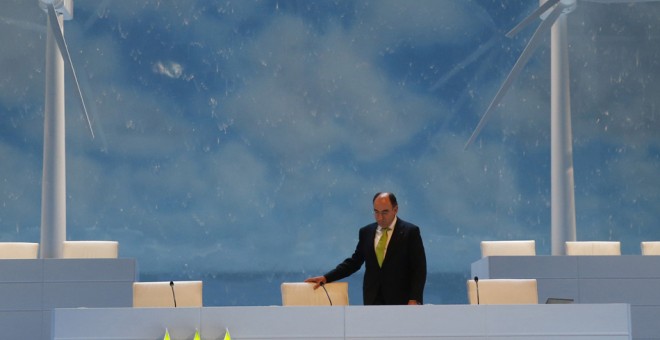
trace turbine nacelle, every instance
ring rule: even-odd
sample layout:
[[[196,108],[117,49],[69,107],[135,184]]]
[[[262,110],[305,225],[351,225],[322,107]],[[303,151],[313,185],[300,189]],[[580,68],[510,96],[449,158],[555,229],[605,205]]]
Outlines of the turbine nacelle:
[[[563,14],[567,14],[572,12],[576,9],[577,5],[577,0],[561,0],[560,2],[560,6],[562,6],[562,12]]]
[[[48,12],[48,5],[52,5],[56,13],[61,14],[64,20],[69,20],[73,19],[73,0],[39,0],[39,6],[46,12]]]

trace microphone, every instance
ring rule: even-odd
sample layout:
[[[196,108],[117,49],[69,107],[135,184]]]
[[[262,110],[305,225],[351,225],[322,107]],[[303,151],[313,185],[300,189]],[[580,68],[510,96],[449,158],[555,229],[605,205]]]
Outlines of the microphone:
[[[476,287],[476,292],[477,302],[478,306],[480,303],[479,294],[478,279],[479,281],[478,276],[475,276],[474,279]]]
[[[174,307],[176,308],[177,306],[175,294],[174,287],[174,282],[172,281],[170,281],[170,285],[173,297]]]
[[[330,304],[331,307],[333,304],[329,294],[326,288],[325,287],[325,283],[321,282],[320,285],[323,289],[325,292]]]

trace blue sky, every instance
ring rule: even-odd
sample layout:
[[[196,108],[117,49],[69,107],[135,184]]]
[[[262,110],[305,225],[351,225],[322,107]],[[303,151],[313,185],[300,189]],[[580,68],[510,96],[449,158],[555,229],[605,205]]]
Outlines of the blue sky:
[[[316,274],[330,269],[354,250],[358,227],[371,222],[371,198],[376,191],[394,191],[399,199],[401,217],[421,226],[431,272],[468,272],[470,263],[478,259],[480,240],[536,239],[538,254],[550,255],[549,38],[541,45],[473,147],[464,152],[463,145],[533,31],[531,27],[512,40],[503,35],[534,8],[534,1],[215,1],[77,0],[74,20],[65,22],[65,33],[91,112],[96,138],[92,140],[73,96],[67,98],[67,239],[118,239],[121,257],[135,257],[144,273],[293,272]],[[577,232],[579,240],[621,240],[624,254],[639,254],[639,241],[660,239],[660,117],[660,83],[656,76],[660,70],[660,3],[604,4],[581,2],[569,18]],[[0,160],[0,241],[39,241],[44,76],[45,16],[35,1],[7,0],[0,18]]]

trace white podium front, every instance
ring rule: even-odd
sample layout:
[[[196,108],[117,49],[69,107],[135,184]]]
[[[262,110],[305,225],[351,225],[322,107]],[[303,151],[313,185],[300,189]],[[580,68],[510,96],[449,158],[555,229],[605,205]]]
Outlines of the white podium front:
[[[135,259],[0,259],[0,339],[19,339],[42,340],[52,339],[51,315],[54,308],[93,307],[132,307],[132,285],[137,275]]]
[[[477,276],[481,279],[518,278],[537,279],[539,302],[545,301],[549,297],[574,299],[576,304],[625,303],[630,304],[634,340],[660,339],[660,256],[621,255],[617,256],[496,256],[484,258],[472,263],[472,276]]]
[[[54,340],[109,339],[153,340],[162,338],[166,327],[172,339],[191,339],[198,329],[202,339],[222,339],[227,328],[233,339],[318,339],[322,340],[339,339],[357,340],[362,339],[511,339],[631,339],[630,308],[629,304],[571,304],[567,305],[480,305],[371,306],[325,307],[217,307],[195,308],[119,308],[55,309],[54,314],[53,328]]]

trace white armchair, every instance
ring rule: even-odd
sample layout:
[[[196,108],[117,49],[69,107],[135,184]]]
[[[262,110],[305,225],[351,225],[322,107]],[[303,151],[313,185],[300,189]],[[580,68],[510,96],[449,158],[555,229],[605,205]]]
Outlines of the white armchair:
[[[328,296],[322,286],[314,291],[314,283],[299,282],[293,283],[281,283],[282,303],[283,306],[329,306],[331,300],[333,306],[345,306],[349,304],[348,297],[348,282],[338,282],[326,283],[324,286],[327,291]]]
[[[64,241],[63,246],[63,258],[118,258],[118,241]]]
[[[163,280],[162,282],[133,282],[133,307],[175,307],[176,300],[176,307],[202,307],[203,303],[203,281],[175,281],[171,283]]]
[[[482,241],[480,245],[481,249],[482,257],[495,256],[536,256],[535,241],[533,240],[508,240],[506,241]]]
[[[641,251],[642,255],[660,255],[660,241],[645,241],[641,242]]]
[[[0,242],[0,259],[37,259],[38,257],[39,243],[21,242]]]
[[[536,279],[486,279],[482,280],[478,280],[478,284],[473,280],[467,280],[468,297],[469,304],[538,304],[538,291]]]
[[[566,247],[566,254],[572,256],[594,256],[617,255],[621,255],[620,245],[620,241],[568,241],[565,243]]]

